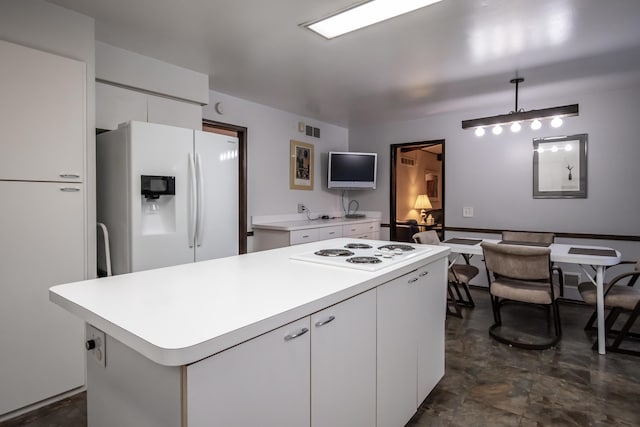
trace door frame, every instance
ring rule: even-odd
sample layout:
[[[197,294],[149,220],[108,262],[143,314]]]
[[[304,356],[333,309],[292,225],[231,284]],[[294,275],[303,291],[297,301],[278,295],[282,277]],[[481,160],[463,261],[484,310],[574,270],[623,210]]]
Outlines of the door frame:
[[[238,212],[239,216],[239,228],[238,232],[239,240],[239,254],[247,254],[247,231],[248,227],[247,220],[247,135],[248,131],[246,127],[225,123],[215,121],[207,119],[202,119],[203,131],[207,131],[206,127],[236,132],[237,134],[239,147],[238,154],[239,178],[238,182],[239,200]]]
[[[397,198],[396,194],[397,178],[396,176],[397,154],[402,148],[409,148],[425,146],[442,145],[441,162],[441,183],[442,187],[441,198],[442,212],[443,234],[445,230],[445,197],[446,193],[445,188],[445,148],[446,146],[444,138],[438,140],[433,140],[393,144],[390,145],[390,183],[389,220],[390,232],[389,239],[394,242],[397,238],[396,221],[396,206]]]

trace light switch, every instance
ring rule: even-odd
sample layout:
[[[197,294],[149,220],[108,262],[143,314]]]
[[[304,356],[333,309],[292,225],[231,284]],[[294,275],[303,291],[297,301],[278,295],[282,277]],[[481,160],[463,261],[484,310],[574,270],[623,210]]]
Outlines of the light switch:
[[[473,207],[463,207],[463,217],[473,217],[474,213],[473,211]]]

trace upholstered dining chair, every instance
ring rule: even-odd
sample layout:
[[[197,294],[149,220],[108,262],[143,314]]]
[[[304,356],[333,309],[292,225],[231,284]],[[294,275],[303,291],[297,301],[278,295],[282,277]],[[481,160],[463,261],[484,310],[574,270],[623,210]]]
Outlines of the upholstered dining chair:
[[[485,265],[491,280],[489,286],[494,319],[494,323],[489,330],[489,334],[497,341],[521,348],[530,349],[545,349],[551,347],[557,343],[561,337],[561,325],[557,300],[559,291],[552,281],[552,270],[550,258],[551,248],[503,244],[482,242]],[[544,337],[536,336],[518,330],[507,335],[503,329],[501,308],[506,303],[521,303],[546,308],[553,319],[553,335]],[[547,319],[550,324],[552,319]]]
[[[605,346],[607,351],[636,355],[640,355],[640,351],[621,347],[622,342],[627,338],[640,338],[640,334],[631,331],[631,328],[640,314],[640,289],[634,287],[640,276],[640,259],[637,259],[633,271],[620,274],[604,285],[604,303],[609,312],[605,320],[605,339],[612,336],[613,342]],[[578,285],[578,289],[583,299],[588,304],[596,306],[596,289],[592,282],[583,282]],[[614,325],[620,314],[627,312],[628,316],[622,328],[617,330],[613,329]],[[596,317],[595,311],[584,328],[588,330],[593,328],[593,323]],[[592,348],[597,350],[598,342],[597,338]]]
[[[547,245],[553,244],[555,240],[555,234],[551,232],[538,232],[512,231],[506,230],[502,232],[502,242],[511,242],[523,244],[528,243]],[[559,296],[564,297],[564,275],[562,269],[556,265],[552,264],[553,271],[558,274],[559,290]]]
[[[452,308],[447,305],[447,313],[462,317],[460,306],[471,307],[472,309],[475,305],[469,289],[469,283],[479,272],[478,268],[470,264],[469,257],[464,255],[465,263],[455,263],[449,268],[448,275],[448,289],[449,297],[448,302],[451,302]],[[421,244],[439,245],[440,241],[437,233],[434,229],[422,232],[415,233],[412,237],[415,242]],[[462,295],[460,288],[464,291],[465,296]]]

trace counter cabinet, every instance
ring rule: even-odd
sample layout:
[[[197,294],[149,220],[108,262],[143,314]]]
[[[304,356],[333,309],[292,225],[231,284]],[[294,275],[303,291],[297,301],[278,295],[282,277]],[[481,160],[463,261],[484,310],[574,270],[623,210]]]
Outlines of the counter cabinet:
[[[295,227],[288,223],[258,224],[253,224],[254,234],[254,246],[256,251],[265,250],[288,246],[342,237],[377,240],[380,238],[380,219],[363,219],[358,221],[340,220],[334,220],[329,223],[315,222],[303,227],[299,226]]]

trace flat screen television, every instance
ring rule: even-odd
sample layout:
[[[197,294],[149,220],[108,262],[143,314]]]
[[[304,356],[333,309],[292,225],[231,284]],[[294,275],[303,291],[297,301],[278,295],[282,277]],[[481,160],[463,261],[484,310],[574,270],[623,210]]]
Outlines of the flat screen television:
[[[377,158],[377,153],[343,152],[329,152],[328,159],[328,188],[333,189],[354,189],[363,190],[376,188]]]

